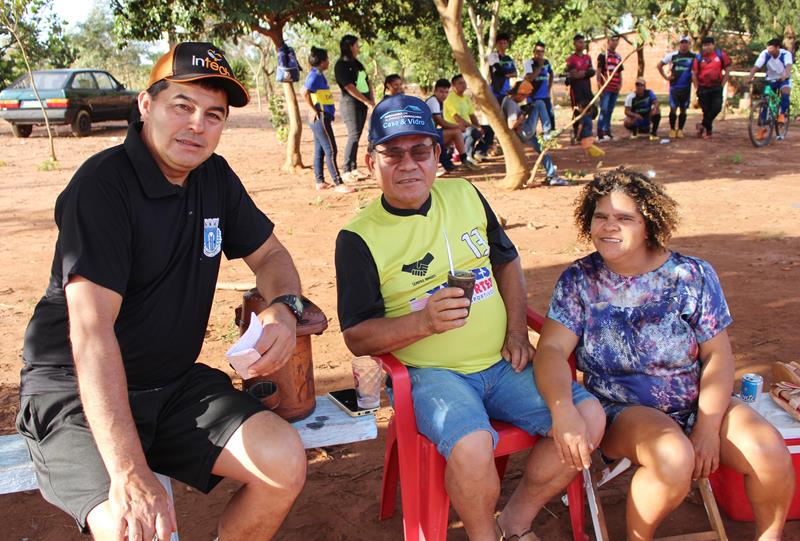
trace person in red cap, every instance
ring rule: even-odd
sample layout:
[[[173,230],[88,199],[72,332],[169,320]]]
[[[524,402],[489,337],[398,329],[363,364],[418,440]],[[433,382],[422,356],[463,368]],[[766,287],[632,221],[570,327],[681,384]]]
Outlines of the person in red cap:
[[[80,528],[101,540],[167,540],[176,528],[175,511],[154,472],[167,475],[207,493],[226,476],[243,483],[221,515],[218,534],[224,540],[267,539],[274,535],[304,484],[306,460],[302,442],[293,427],[265,409],[257,399],[234,388],[227,374],[196,361],[203,344],[221,259],[242,258],[255,274],[260,295],[274,302],[259,315],[264,331],[255,348],[263,355],[249,369],[249,376],[268,375],[284,365],[294,350],[296,321],[302,310],[299,278],[290,255],[274,234],[272,223],[256,206],[225,159],[214,153],[227,120],[229,106],[242,107],[248,103],[248,92],[234,76],[223,52],[210,43],[179,43],[154,65],[147,89],[137,97],[142,121],[131,124],[124,143],[91,156],[78,170],[56,201],[55,216],[58,233],[49,287],[36,307],[25,335],[17,427],[28,445],[43,497],[74,517]]]
[[[533,353],[526,325],[526,286],[518,251],[504,231],[492,209],[477,188],[463,179],[435,180],[439,152],[438,135],[428,106],[414,96],[393,96],[380,101],[370,118],[367,163],[382,193],[342,229],[337,238],[335,252],[339,317],[346,345],[355,356],[392,353],[408,367],[417,426],[446,460],[445,487],[470,539],[476,540],[501,539],[537,540],[531,525],[539,510],[574,478],[577,468],[589,467],[589,450],[601,440],[605,419],[599,403],[575,383],[571,396],[579,413],[572,421],[581,427],[574,434],[575,457],[559,458],[554,441],[547,436],[553,421],[537,386],[530,364]],[[522,479],[499,517],[494,518],[501,487],[492,452],[499,438],[489,419],[500,419],[542,438],[531,451]],[[473,293],[448,285],[449,258],[453,266],[475,276]]]

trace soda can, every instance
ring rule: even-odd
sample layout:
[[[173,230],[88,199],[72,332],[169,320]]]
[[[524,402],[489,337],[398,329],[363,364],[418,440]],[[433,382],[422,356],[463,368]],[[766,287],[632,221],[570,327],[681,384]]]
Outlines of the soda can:
[[[753,403],[757,401],[762,391],[763,383],[763,377],[757,374],[751,373],[747,373],[742,377],[741,390],[741,398],[744,402]]]

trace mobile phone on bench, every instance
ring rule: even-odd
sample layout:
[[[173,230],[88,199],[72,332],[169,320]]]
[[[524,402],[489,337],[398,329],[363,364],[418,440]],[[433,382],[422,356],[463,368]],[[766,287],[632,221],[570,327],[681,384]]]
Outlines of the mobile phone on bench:
[[[328,392],[328,398],[336,404],[351,417],[364,416],[375,412],[380,408],[358,408],[356,390],[352,388],[348,389],[345,389]]]

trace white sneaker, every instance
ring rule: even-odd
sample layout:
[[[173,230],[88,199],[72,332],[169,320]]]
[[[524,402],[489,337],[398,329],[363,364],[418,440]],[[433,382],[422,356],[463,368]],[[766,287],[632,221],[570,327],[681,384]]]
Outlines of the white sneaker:
[[[555,176],[549,177],[545,180],[546,185],[553,186],[569,186],[571,183],[567,180],[556,175]]]
[[[352,171],[348,171],[341,174],[341,177],[344,183],[353,183],[358,181],[359,180],[356,173]]]

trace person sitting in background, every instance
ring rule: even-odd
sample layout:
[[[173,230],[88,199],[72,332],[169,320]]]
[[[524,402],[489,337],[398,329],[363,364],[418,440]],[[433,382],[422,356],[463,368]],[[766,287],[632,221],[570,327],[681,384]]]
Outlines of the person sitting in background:
[[[795,477],[789,452],[780,433],[748,405],[732,397],[735,367],[727,330],[732,320],[717,274],[708,262],[668,250],[667,245],[677,225],[677,204],[662,187],[641,173],[621,168],[596,177],[583,190],[576,203],[575,218],[580,237],[591,241],[596,251],[574,262],[562,273],[555,288],[534,361],[536,380],[553,416],[553,436],[562,449],[581,443],[569,435],[582,434],[587,428],[571,403],[569,355],[574,351],[587,388],[601,401],[607,415],[607,430],[599,450],[610,459],[628,458],[639,467],[633,477],[627,503],[627,540],[650,541],[662,520],[686,498],[692,479],[708,477],[721,463],[744,475],[744,486],[756,518],[756,540],[779,541],[795,487]]]
[[[496,50],[490,53],[487,58],[487,62],[490,72],[490,85],[499,105],[507,94],[510,89],[511,85],[510,79],[517,76],[517,71],[512,57],[506,54],[508,48],[510,44],[510,35],[506,33],[502,32],[497,34],[496,41]]]
[[[670,138],[684,138],[683,131],[687,116],[687,110],[690,104],[690,100],[692,81],[692,66],[694,62],[695,56],[690,50],[691,37],[683,35],[680,39],[678,51],[670,52],[657,64],[657,68],[662,77],[670,82],[669,93],[669,108]],[[664,68],[666,64],[671,64],[670,75],[665,75]],[[676,114],[679,108],[680,114]]]
[[[461,159],[474,164],[485,159],[488,151],[494,140],[494,132],[490,126],[480,124],[475,114],[475,109],[469,97],[465,96],[467,84],[462,74],[457,74],[451,80],[452,90],[445,100],[443,110],[444,118],[447,122],[458,125],[463,134],[465,143],[466,157]]]
[[[608,38],[606,51],[599,54],[597,58],[597,79],[599,88],[603,86],[610,76],[611,81],[607,84],[600,97],[600,110],[597,125],[597,135],[599,140],[614,139],[611,130],[611,118],[614,111],[622,84],[622,72],[624,68],[621,57],[616,51],[620,39],[619,35],[615,34]],[[611,75],[616,68],[616,72],[612,77]]]
[[[525,79],[533,85],[533,90],[528,99],[529,104],[535,104],[540,101],[545,108],[546,115],[542,114],[539,115],[542,121],[543,129],[546,134],[555,128],[555,117],[551,97],[551,92],[554,76],[552,66],[548,60],[544,58],[546,45],[540,41],[535,44],[533,57],[524,63]],[[541,107],[534,107],[532,111],[541,111]]]
[[[781,48],[781,39],[775,38],[769,41],[766,49],[760,53],[749,75],[748,85],[752,84],[756,71],[765,68],[767,84],[776,92],[780,94],[780,111],[776,120],[779,125],[785,124],[790,104],[791,82],[791,74],[793,62],[792,54],[788,50]],[[767,128],[762,126],[757,133],[758,139],[762,139],[766,136]],[[783,138],[783,134],[778,134],[779,141]],[[765,117],[766,111],[762,111],[761,116]],[[766,119],[762,118],[762,122]]]
[[[474,165],[463,159],[466,155],[464,139],[461,129],[457,124],[446,121],[442,111],[443,104],[451,88],[451,82],[447,79],[443,78],[436,81],[433,93],[425,102],[431,112],[439,137],[439,143],[441,147],[440,163],[446,172],[452,171],[456,166],[451,159],[450,146],[454,147],[459,154],[461,161],[461,166],[465,169],[475,169]]]
[[[632,132],[631,138],[636,139],[639,133],[650,133],[649,138],[652,141],[658,140],[657,132],[661,117],[658,100],[652,90],[647,89],[645,79],[640,77],[636,80],[635,87],[635,91],[628,94],[625,101],[625,113],[624,126]]]
[[[308,61],[312,67],[307,76],[301,92],[312,112],[308,120],[314,136],[314,171],[317,191],[332,187],[324,181],[324,171],[323,164],[326,163],[333,182],[335,191],[345,193],[353,193],[353,189],[343,183],[336,160],[337,150],[336,140],[331,124],[335,116],[335,107],[333,98],[324,72],[330,65],[327,50],[318,48],[312,46]]]
[[[398,74],[390,74],[385,77],[384,84],[384,97],[392,96],[405,93],[404,82],[402,77]]]
[[[589,106],[593,98],[593,94],[590,81],[596,72],[592,66],[591,57],[585,53],[585,39],[583,35],[577,33],[573,39],[574,47],[574,53],[567,58],[566,63],[571,102],[573,109],[573,119],[577,117],[586,109],[585,113],[578,123],[574,125],[573,130],[575,136],[588,156],[593,157],[601,157],[606,153],[593,144],[594,140],[592,133],[592,120],[596,110],[596,106]]]
[[[501,108],[507,120],[509,128],[517,134],[522,141],[534,147],[537,153],[541,153],[542,149],[536,131],[538,122],[535,118],[531,122],[532,112],[526,117],[520,104],[526,100],[527,96],[520,92],[521,81],[514,84],[502,103]],[[550,153],[546,153],[542,160],[546,173],[545,185],[556,186],[563,186],[570,185],[568,181],[558,176]],[[540,106],[545,114],[544,105],[539,101]]]

